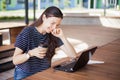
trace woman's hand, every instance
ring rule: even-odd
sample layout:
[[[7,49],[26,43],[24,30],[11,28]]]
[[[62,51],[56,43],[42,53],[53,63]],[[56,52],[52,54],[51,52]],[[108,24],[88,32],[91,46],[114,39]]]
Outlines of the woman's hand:
[[[47,48],[38,47],[36,48],[35,48],[31,50],[28,51],[28,53],[31,57],[35,56],[39,58],[44,58],[46,56]]]
[[[52,31],[51,33],[55,36],[60,38],[64,36],[63,33],[62,29],[61,28],[57,28],[53,30]]]

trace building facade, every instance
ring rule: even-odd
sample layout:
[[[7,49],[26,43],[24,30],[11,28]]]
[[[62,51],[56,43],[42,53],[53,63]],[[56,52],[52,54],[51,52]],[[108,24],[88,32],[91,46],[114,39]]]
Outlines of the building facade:
[[[81,8],[94,9],[101,9],[106,7],[107,8],[114,8],[119,7],[120,9],[120,0],[35,0],[36,2],[36,8],[39,9],[44,9],[48,7],[49,6],[57,6],[62,9],[69,8],[76,8],[76,7],[78,8],[83,7]],[[25,0],[0,0],[0,10],[13,10],[24,9],[25,7]],[[29,9],[33,8],[33,0],[28,0]]]

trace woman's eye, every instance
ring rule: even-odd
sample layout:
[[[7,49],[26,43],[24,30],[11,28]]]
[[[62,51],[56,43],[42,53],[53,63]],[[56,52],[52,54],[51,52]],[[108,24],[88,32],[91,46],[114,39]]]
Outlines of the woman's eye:
[[[60,28],[60,25],[57,25],[57,28]]]
[[[51,23],[53,25],[56,23]]]

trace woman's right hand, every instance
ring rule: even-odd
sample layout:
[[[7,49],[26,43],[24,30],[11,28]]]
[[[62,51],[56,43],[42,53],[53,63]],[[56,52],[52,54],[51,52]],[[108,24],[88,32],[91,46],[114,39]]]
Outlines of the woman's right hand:
[[[28,53],[30,56],[31,57],[35,56],[39,58],[44,58],[46,56],[47,48],[37,47],[33,49],[28,51]]]

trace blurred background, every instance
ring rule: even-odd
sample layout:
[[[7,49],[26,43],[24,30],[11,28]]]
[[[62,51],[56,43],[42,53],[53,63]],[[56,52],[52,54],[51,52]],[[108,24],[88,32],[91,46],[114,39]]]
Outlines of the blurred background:
[[[9,44],[11,43],[10,39],[11,37],[14,38],[12,42],[13,44],[15,41],[15,39],[17,35],[20,31],[19,31],[16,33],[12,33],[17,31],[15,30],[9,30],[12,28],[16,26],[17,27],[24,26],[28,25],[40,17],[41,13],[48,7],[51,6],[55,6],[59,7],[62,11],[64,15],[64,18],[62,22],[62,25],[66,25],[69,26],[74,25],[81,26],[85,25],[94,26],[92,25],[103,26],[112,28],[116,28],[119,29],[120,27],[120,0],[0,0],[0,32],[3,37],[2,36],[3,40],[4,41],[0,44]],[[11,34],[11,32],[13,36],[14,34],[16,35],[12,37]],[[7,33],[9,32],[10,34]]]
[[[40,16],[45,9],[50,6],[56,6],[60,8],[64,15],[64,17],[61,24],[61,28],[63,29],[64,33],[67,37],[67,38],[72,44],[77,52],[81,51],[90,47],[91,46],[96,46],[101,47],[115,40],[120,39],[120,0],[0,0],[0,51],[0,57],[4,54],[6,55],[3,55],[8,57],[2,58],[0,58],[0,69],[1,71],[2,69],[3,73],[0,73],[0,80],[5,80],[14,76],[13,75],[14,69],[13,71],[12,56],[8,54],[10,54],[11,53],[7,50],[14,49],[14,46],[13,46],[17,36],[21,31],[22,29],[40,17]],[[56,53],[60,53],[60,54],[56,55],[54,59],[53,60],[61,58],[66,56],[63,52],[59,51]],[[10,70],[8,69],[12,69],[12,70],[4,72],[5,70]],[[106,60],[106,56],[103,55],[102,59],[103,58],[105,57]],[[109,79],[113,78],[111,77],[107,78]],[[113,54],[111,57],[114,58]],[[61,55],[61,53],[62,53],[64,54]],[[109,51],[108,48],[107,51]],[[3,65],[6,64],[8,64],[7,65]],[[8,67],[6,68],[5,66],[6,66]],[[116,69],[116,68],[117,67],[113,68]],[[115,76],[117,76],[116,73]],[[117,78],[113,79],[114,80]]]
[[[28,8],[30,13],[29,14],[29,18],[33,18],[34,12],[33,14],[34,9],[36,11],[35,14],[40,14],[43,10],[49,6],[56,6],[60,8],[64,13],[85,13],[90,15],[101,16],[120,16],[120,13],[117,11],[120,11],[120,0],[0,0],[0,18],[4,16],[17,16],[24,17],[25,15],[25,9],[27,9]],[[38,17],[41,15],[37,15],[34,17]]]

